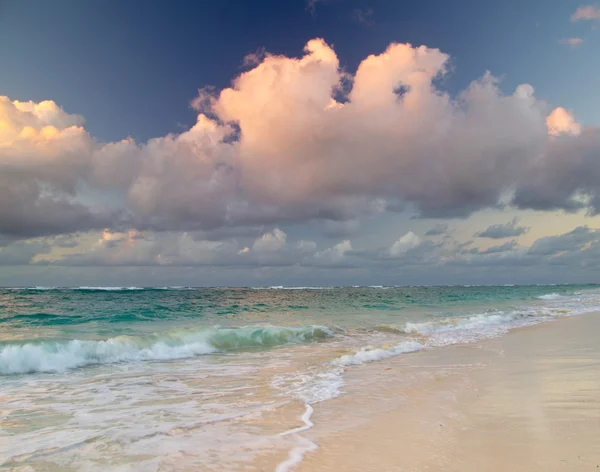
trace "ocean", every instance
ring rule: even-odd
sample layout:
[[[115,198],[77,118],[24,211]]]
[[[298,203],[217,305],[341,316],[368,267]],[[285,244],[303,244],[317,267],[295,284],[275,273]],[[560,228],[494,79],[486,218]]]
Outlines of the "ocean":
[[[0,289],[0,469],[31,471],[268,470],[262,465],[276,463],[276,472],[291,470],[319,445],[302,435],[313,426],[315,404],[326,409],[327,401],[344,394],[345,374],[363,364],[457,344],[470,343],[507,334],[512,329],[600,310],[600,285],[559,285],[555,286],[334,287],[272,287],[238,288],[36,287]]]

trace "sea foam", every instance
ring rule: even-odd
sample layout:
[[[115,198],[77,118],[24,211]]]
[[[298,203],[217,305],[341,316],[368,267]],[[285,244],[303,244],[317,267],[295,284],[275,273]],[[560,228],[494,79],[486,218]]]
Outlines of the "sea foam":
[[[547,294],[539,296],[536,298],[543,300],[555,300],[564,298],[568,298],[563,295],[561,295],[557,293],[549,293],[551,294]]]
[[[426,347],[424,345],[415,341],[406,341],[394,346],[377,348],[367,347],[363,348],[352,354],[345,355],[333,361],[333,364],[343,366],[357,365],[382,360],[399,355],[407,353],[419,351]]]

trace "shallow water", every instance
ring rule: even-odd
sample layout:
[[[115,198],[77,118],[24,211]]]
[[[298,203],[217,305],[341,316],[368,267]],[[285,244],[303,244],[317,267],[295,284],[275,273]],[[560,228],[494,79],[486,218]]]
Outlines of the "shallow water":
[[[0,290],[0,466],[40,470],[252,470],[262,457],[276,457],[279,471],[289,470],[316,446],[301,435],[311,424],[311,405],[344,394],[344,372],[365,363],[418,351],[500,336],[517,327],[600,309],[600,287],[564,286],[439,287],[265,288],[60,288],[42,287]]]

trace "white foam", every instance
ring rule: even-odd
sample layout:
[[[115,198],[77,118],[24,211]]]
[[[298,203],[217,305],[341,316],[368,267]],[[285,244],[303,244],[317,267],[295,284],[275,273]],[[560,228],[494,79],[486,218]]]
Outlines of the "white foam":
[[[568,298],[563,295],[561,295],[557,293],[549,293],[551,294],[542,295],[537,297],[538,299],[545,300],[555,300],[564,298]]]
[[[6,345],[0,351],[0,374],[13,374],[35,372],[61,372],[71,369],[88,365],[155,360],[166,360],[186,358],[198,355],[213,353],[217,350],[205,340],[200,339],[196,341],[179,345],[170,345],[166,342],[160,340],[146,346],[132,338],[123,336],[109,339],[105,341],[91,341],[73,340],[62,344],[50,343],[31,343],[20,345]]]
[[[272,381],[273,387],[282,392],[284,396],[295,398],[307,404],[313,404],[329,400],[338,396],[343,383],[343,370],[341,366],[329,365],[325,365],[303,371],[299,371],[292,373],[275,376]]]
[[[294,448],[290,452],[287,460],[281,463],[276,467],[275,472],[287,472],[300,463],[303,459],[306,453],[315,450],[318,446],[310,440],[299,436],[296,440],[300,443]],[[307,403],[305,406],[305,411],[301,418],[304,425],[284,432],[279,435],[283,437],[296,434],[307,430],[313,427],[314,425],[311,420],[311,417],[314,410],[311,405]]]
[[[333,361],[334,365],[346,366],[362,364],[381,360],[396,356],[401,354],[419,351],[426,347],[422,344],[415,341],[407,341],[391,347],[374,348],[366,347],[352,354],[345,355]]]
[[[311,452],[317,449],[318,447],[314,442],[302,437],[298,438],[299,445],[291,450],[287,460],[281,463],[276,467],[275,472],[287,472],[291,470],[296,466],[302,462],[306,453]]]
[[[286,286],[278,285],[280,286],[257,287],[250,287],[254,290],[331,290],[335,288],[331,286],[324,287],[318,286]]]
[[[301,418],[304,424],[303,426],[292,429],[279,434],[281,436],[286,436],[304,431],[313,427],[314,425],[310,419],[314,410],[310,404],[305,404],[305,411]]]
[[[73,289],[78,290],[103,291],[112,291],[133,290],[143,290],[143,288],[139,287],[131,286],[133,287],[121,287],[101,286],[82,286],[78,287],[74,287]]]

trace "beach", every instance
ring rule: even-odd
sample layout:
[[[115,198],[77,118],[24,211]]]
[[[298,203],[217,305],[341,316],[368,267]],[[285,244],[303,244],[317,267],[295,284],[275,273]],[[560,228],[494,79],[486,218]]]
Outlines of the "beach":
[[[532,286],[219,288],[51,287],[0,289],[2,333],[0,349],[0,468],[22,472],[87,471],[91,472],[204,471],[482,471],[590,470],[600,464],[600,409],[596,394],[600,389],[600,351],[598,347],[600,292],[597,286]]]
[[[305,436],[320,447],[306,456],[298,471],[520,471],[590,471],[600,467],[600,348],[600,312],[562,319],[516,330],[503,337],[483,341],[475,344],[450,346],[440,350],[422,351],[362,366],[346,374],[345,394],[316,407],[312,419],[315,425]]]

